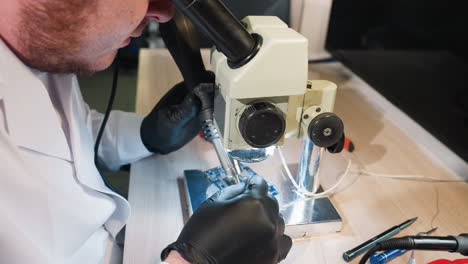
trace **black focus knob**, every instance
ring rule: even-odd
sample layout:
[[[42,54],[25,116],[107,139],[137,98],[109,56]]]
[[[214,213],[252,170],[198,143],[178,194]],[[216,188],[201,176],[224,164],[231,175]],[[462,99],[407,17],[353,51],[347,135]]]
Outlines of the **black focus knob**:
[[[284,133],[285,129],[285,120],[283,112],[275,107],[273,104],[265,102],[259,102],[251,105],[243,112],[239,120],[239,129],[242,136],[249,145],[256,148],[266,148],[278,142]]]
[[[308,130],[308,134],[313,143],[318,146],[327,148],[335,144],[340,141],[343,136],[344,130],[344,126],[342,121],[336,114],[332,113],[322,113],[314,118],[309,125]]]

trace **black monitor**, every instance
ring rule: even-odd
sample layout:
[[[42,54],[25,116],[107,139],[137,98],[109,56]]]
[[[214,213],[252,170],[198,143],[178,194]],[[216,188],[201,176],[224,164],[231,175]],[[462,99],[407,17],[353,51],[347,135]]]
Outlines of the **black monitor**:
[[[328,51],[390,101],[461,157],[468,162],[468,14],[468,0],[390,0],[334,0],[332,8],[326,47]]]

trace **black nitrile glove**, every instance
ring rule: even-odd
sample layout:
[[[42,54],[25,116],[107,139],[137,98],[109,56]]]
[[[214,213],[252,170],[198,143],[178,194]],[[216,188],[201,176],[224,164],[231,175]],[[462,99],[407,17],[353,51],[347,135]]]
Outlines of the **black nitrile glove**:
[[[198,114],[200,110],[200,101],[195,95],[186,88],[183,81],[173,87],[158,103],[149,115],[144,118],[141,127],[140,132],[143,143],[149,151],[161,154],[167,154],[179,149],[189,142],[199,133],[201,126],[200,120],[198,118]]]
[[[278,202],[268,194],[268,184],[261,178],[257,176],[252,178],[248,182],[227,187],[211,197],[200,206],[189,220],[176,241],[163,250],[161,257],[164,260],[172,250],[176,250],[184,258],[192,264],[270,264],[277,263],[284,259],[292,246],[292,239],[284,234],[285,224],[279,212]]]
[[[157,104],[149,115],[143,119],[140,131],[142,141],[148,150],[155,153],[166,154],[178,150],[193,139],[201,130],[200,112],[207,101],[214,101],[214,93],[208,89],[202,89],[205,85],[214,83],[215,77],[213,73],[209,71],[205,71],[204,75],[199,79],[204,83],[195,87],[188,88],[185,82],[179,83],[169,90]],[[200,100],[202,95],[204,100],[203,106]]]

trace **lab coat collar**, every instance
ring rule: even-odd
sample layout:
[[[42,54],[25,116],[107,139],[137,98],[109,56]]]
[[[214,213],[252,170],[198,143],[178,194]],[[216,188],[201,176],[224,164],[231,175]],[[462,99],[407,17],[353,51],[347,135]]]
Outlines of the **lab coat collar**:
[[[60,99],[64,106],[64,112],[69,124],[71,148],[73,155],[76,173],[80,182],[89,187],[100,192],[107,194],[113,197],[118,209],[115,210],[114,214],[109,218],[105,224],[106,230],[115,238],[127,221],[130,214],[130,209],[128,203],[124,198],[110,190],[104,183],[99,172],[94,164],[94,139],[90,130],[92,126],[92,119],[90,119],[90,115],[85,111],[90,109],[83,106],[83,99],[79,89],[79,85],[76,76],[73,74],[71,80],[65,80],[70,83],[66,83],[62,84],[70,89],[62,89],[60,95]]]
[[[104,183],[99,172],[94,164],[94,139],[90,130],[91,126],[89,116],[81,105],[83,101],[81,94],[78,89],[79,85],[75,76],[70,80],[71,88],[64,90],[59,94],[64,105],[64,111],[69,124],[72,150],[75,166],[76,173],[81,183],[97,191],[113,196],[118,208],[111,217],[105,224],[106,230],[115,238],[126,222],[129,216],[130,212],[128,204],[126,200],[109,189]]]
[[[66,160],[71,161],[71,152],[59,120],[48,93],[44,85],[28,67],[0,40],[0,98],[3,102],[4,112],[8,134],[14,143],[18,146],[50,156]]]

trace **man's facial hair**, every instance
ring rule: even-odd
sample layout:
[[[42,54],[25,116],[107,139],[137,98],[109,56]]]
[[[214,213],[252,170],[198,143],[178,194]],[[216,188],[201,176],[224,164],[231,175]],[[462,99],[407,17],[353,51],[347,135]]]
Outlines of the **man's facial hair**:
[[[29,66],[41,71],[59,73],[91,73],[87,65],[80,63],[77,59],[77,55],[83,46],[84,39],[81,37],[87,21],[87,16],[91,13],[96,0],[47,0],[40,3],[34,4],[23,7],[20,12],[21,20],[18,32],[17,32],[23,54],[23,61]]]

